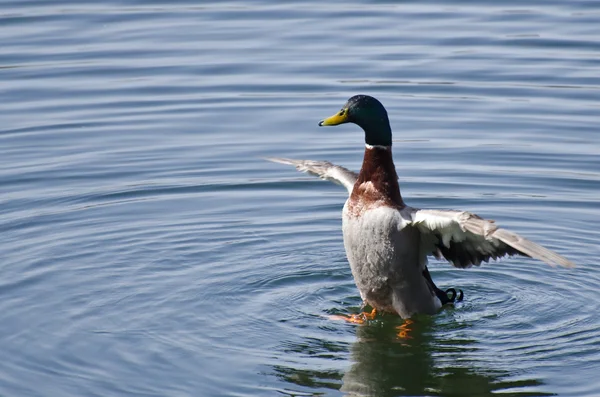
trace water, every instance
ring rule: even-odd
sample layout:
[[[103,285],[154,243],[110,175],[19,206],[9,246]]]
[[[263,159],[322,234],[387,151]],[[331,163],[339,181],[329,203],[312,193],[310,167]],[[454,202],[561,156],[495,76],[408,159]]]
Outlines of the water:
[[[0,98],[2,102],[0,140],[0,396],[260,396],[425,395],[456,396],[525,395],[596,396],[600,393],[599,246],[600,139],[598,134],[600,43],[598,2],[466,2],[298,1],[291,5],[273,1],[219,2],[114,1],[113,2],[3,1],[0,5]],[[387,106],[395,133],[394,153],[404,198],[415,207],[470,209],[559,252],[579,264],[575,270],[555,269],[522,257],[463,271],[433,260],[430,270],[439,286],[463,288],[466,301],[433,317],[417,318],[410,340],[395,337],[400,320],[388,315],[362,327],[328,319],[329,314],[357,312],[361,303],[345,258],[340,227],[341,209],[346,196],[344,189],[261,159],[268,156],[330,160],[355,170],[360,166],[364,138],[355,125],[321,129],[316,124],[356,93],[374,94]]]

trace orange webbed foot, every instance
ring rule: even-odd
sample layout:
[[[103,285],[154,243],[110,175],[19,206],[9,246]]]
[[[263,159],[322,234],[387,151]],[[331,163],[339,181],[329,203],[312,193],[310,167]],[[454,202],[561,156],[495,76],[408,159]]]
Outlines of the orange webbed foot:
[[[364,324],[368,320],[374,320],[377,314],[376,309],[373,309],[370,313],[364,312],[358,314],[348,315],[350,316],[339,315],[329,316],[330,319],[339,320],[343,320],[355,324]]]

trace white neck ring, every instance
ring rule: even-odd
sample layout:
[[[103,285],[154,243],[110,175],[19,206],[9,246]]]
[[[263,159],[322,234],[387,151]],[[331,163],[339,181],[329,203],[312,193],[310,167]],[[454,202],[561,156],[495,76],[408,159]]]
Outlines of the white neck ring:
[[[375,145],[365,144],[365,147],[368,149],[372,149],[376,148],[381,149],[388,149],[392,146],[379,145]]]

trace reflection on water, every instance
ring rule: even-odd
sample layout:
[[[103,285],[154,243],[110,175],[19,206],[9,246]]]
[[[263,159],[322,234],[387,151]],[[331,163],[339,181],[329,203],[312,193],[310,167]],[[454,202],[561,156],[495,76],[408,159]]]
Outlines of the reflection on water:
[[[446,396],[497,396],[500,391],[502,396],[548,396],[553,394],[536,390],[544,384],[539,379],[523,377],[527,375],[494,369],[490,364],[474,358],[472,353],[478,350],[477,341],[458,336],[468,324],[448,322],[443,328],[433,317],[421,316],[412,324],[409,339],[399,339],[397,327],[403,322],[391,316],[385,316],[384,320],[377,320],[364,325],[356,326],[356,341],[350,344],[337,343],[311,338],[305,339],[288,352],[311,357],[316,361],[334,358],[349,354],[350,367],[345,370],[321,368],[316,362],[311,369],[280,365],[272,367],[279,378],[297,386],[321,389],[339,390],[348,396],[406,396],[423,395]],[[292,395],[305,395],[301,392],[288,392]],[[320,391],[310,395],[321,395]]]

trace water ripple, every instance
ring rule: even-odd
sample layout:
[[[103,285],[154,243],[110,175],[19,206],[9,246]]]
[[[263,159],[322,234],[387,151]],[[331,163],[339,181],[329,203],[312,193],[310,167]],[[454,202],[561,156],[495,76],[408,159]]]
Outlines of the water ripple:
[[[3,1],[0,94],[4,109],[0,131],[0,254],[0,342],[0,395],[207,395],[349,395],[596,396],[600,387],[596,373],[600,363],[597,287],[600,277],[596,264],[600,143],[597,132],[598,76],[597,4],[588,1],[476,3],[459,0],[444,4],[410,1],[402,4],[304,0],[296,3],[165,1],[89,3],[62,1]],[[573,270],[551,269],[526,258],[515,258],[463,272],[434,261],[430,267],[437,284],[464,289],[466,301],[433,317],[418,317],[410,341],[397,339],[398,318],[386,315],[362,327],[331,320],[331,315],[358,312],[361,303],[345,258],[339,219],[346,193],[339,187],[261,160],[269,156],[326,159],[358,170],[364,141],[355,127],[319,130],[316,122],[339,107],[347,97],[360,92],[376,95],[386,104],[395,134],[394,153],[404,197],[416,207],[459,208],[474,211],[564,254],[579,265]]]

